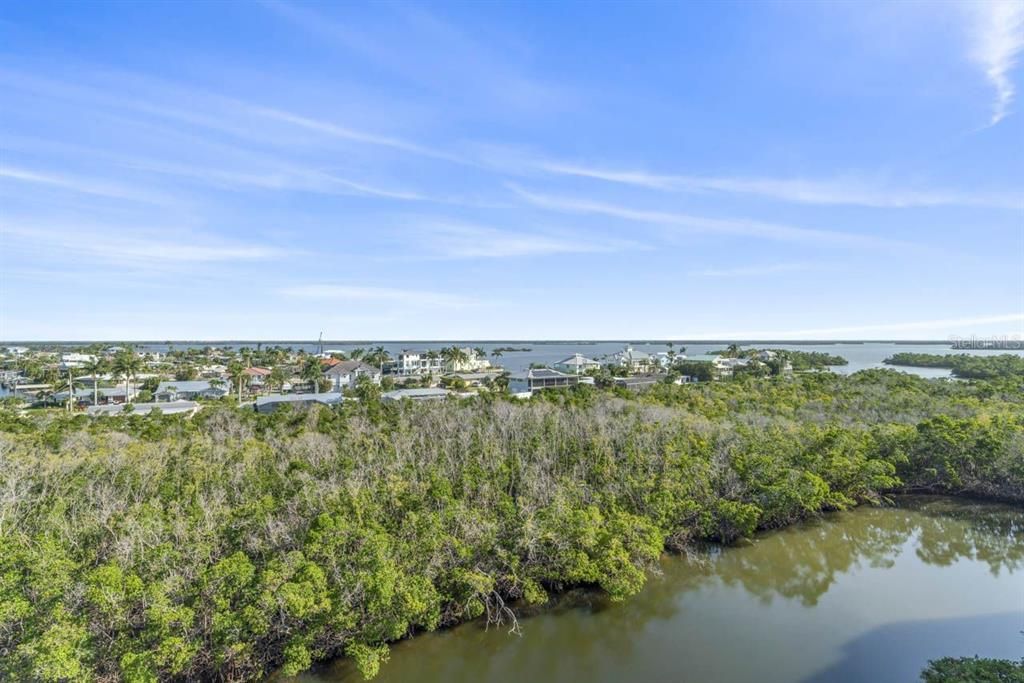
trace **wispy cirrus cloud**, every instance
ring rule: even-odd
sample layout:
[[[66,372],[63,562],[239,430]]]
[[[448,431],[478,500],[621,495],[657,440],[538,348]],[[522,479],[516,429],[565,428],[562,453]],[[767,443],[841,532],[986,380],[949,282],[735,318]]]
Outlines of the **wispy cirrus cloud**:
[[[479,30],[467,31],[418,5],[389,5],[386,19],[374,21],[364,15],[359,22],[341,19],[340,14],[274,0],[261,0],[260,5],[304,33],[314,36],[326,50],[340,48],[376,69],[449,101],[455,99],[468,101],[499,116],[537,114],[547,117],[554,111],[564,109],[573,102],[572,86],[566,83],[550,83],[529,73],[531,48],[519,38],[497,32],[491,27],[484,36]],[[402,50],[388,49],[388,45],[401,44]]]
[[[820,180],[791,178],[726,177],[660,174],[639,170],[623,170],[546,160],[532,162],[538,169],[551,174],[580,177],[668,192],[710,192],[747,195],[788,202],[818,205],[845,205],[878,208],[894,208],[952,206],[969,206],[1018,209],[1024,206],[1024,200],[1019,193],[970,193],[947,190],[921,190],[898,187],[886,182],[875,182],[855,177]]]
[[[359,130],[332,122],[310,117],[279,109],[248,104],[247,109],[253,114],[332,137],[364,144],[389,148],[421,156],[463,164],[471,163],[469,160],[454,154],[402,139]]]
[[[510,230],[449,220],[417,220],[411,232],[420,243],[420,252],[439,259],[506,258],[560,254],[583,254],[606,253],[645,248],[638,242],[595,235],[586,235],[570,231],[558,230],[548,230],[544,232]]]
[[[697,277],[720,278],[731,278],[763,276],[786,273],[817,271],[828,270],[834,270],[833,266],[816,263],[808,263],[795,262],[791,263],[784,263],[766,264],[724,268],[709,268],[693,271],[688,274]]]
[[[530,204],[546,209],[579,214],[594,214],[692,232],[743,236],[787,242],[813,244],[826,246],[905,248],[913,245],[893,240],[867,235],[792,226],[746,219],[718,219],[673,212],[637,208],[587,199],[547,195],[526,190],[515,185],[508,186]]]
[[[460,308],[475,305],[475,299],[461,295],[415,289],[322,283],[284,287],[278,293],[290,298],[323,301],[349,302],[369,304],[382,303],[443,308]]]
[[[274,145],[273,130],[282,131],[281,126],[267,128],[269,124],[279,124],[322,137],[389,149],[414,155],[466,165],[479,165],[473,159],[406,139],[373,131],[357,128],[335,120],[329,120],[250,100],[242,99],[127,72],[95,70],[84,82],[70,83],[57,79],[0,68],[0,82],[13,89],[64,101],[78,103],[107,112],[118,112],[181,124],[186,127],[212,132],[251,142]],[[189,101],[190,107],[181,106],[182,101]]]
[[[379,186],[371,183],[354,180],[313,168],[303,168],[287,163],[272,163],[260,169],[239,170],[218,168],[207,165],[203,166],[141,160],[134,160],[124,163],[129,168],[184,178],[215,187],[239,189],[252,188],[270,190],[311,192],[325,194],[362,195],[404,201],[434,201],[432,197],[413,191]]]
[[[79,264],[102,264],[155,271],[191,266],[262,261],[284,258],[297,252],[271,245],[237,242],[214,237],[209,237],[186,230],[157,230],[107,226],[102,227],[73,224],[43,224],[36,222],[3,221],[0,225],[0,232],[6,250],[34,254],[37,259],[70,261]]]
[[[994,89],[995,94],[989,126],[997,124],[1008,115],[1015,95],[1015,87],[1009,73],[1016,66],[1018,54],[1024,49],[1024,0],[977,0],[964,3],[970,17],[970,59],[981,68]]]
[[[154,203],[171,203],[170,198],[153,193],[140,190],[120,184],[100,181],[73,176],[4,165],[0,167],[0,180],[50,187],[113,199]]]

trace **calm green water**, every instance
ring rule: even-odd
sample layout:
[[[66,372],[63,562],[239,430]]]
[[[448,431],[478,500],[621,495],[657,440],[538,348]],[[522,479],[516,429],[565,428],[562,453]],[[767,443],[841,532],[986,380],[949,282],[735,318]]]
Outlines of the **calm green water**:
[[[742,547],[703,552],[692,558],[668,556],[641,595],[617,605],[582,590],[521,620],[522,637],[474,622],[448,631],[421,635],[395,646],[377,681],[431,683],[462,681],[504,683],[552,681],[622,682],[633,681],[803,683],[914,681],[928,659],[946,655],[974,655],[1021,658],[1024,651],[1024,510],[941,499],[903,498],[897,508],[856,510],[763,536]],[[340,660],[298,679],[307,683],[346,683],[362,680],[348,661]]]

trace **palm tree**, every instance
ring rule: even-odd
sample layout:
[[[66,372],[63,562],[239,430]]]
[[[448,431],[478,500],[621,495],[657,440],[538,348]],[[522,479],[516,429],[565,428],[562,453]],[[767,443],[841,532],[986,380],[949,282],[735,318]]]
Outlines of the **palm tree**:
[[[726,355],[733,358],[739,357],[741,348],[737,343],[732,343],[728,345],[725,356]]]
[[[478,346],[479,347],[474,347],[473,351],[478,359],[482,359],[486,358],[486,353],[483,348]]]
[[[106,371],[106,362],[101,358],[97,356],[93,356],[91,360],[85,363],[82,368],[84,372],[88,373],[92,378],[94,393],[94,405],[98,405],[98,375]]]
[[[302,367],[300,373],[301,378],[312,383],[314,389],[314,393],[319,393],[319,381],[322,376],[322,366],[319,358],[313,357],[307,358]]]
[[[499,358],[503,356],[503,352],[500,349],[496,349],[491,352],[491,356],[495,358],[495,359]]]
[[[451,367],[454,372],[457,367],[469,360],[469,356],[465,350],[453,345],[454,346],[443,348],[440,352],[441,356]]]
[[[267,381],[271,388],[277,387],[280,392],[286,379],[283,369],[279,366],[276,366],[270,370],[272,371],[268,377]]]
[[[137,376],[138,371],[142,369],[143,365],[142,359],[130,349],[126,349],[117,354],[114,360],[113,369],[116,375],[123,377],[125,381],[126,397],[126,403],[130,398],[131,392],[129,387],[130,379]]]
[[[368,363],[377,365],[381,373],[383,374],[383,366],[387,363],[391,361],[391,357],[387,350],[382,346],[378,346],[364,356],[363,360]]]
[[[365,349],[361,348],[357,348],[352,350],[349,354],[349,356],[353,361],[357,361],[363,358],[367,353]]]
[[[240,404],[242,400],[242,394],[243,382],[247,376],[246,369],[239,361],[232,361],[228,366],[227,370],[228,376],[232,383],[237,383],[238,393],[238,400]]]
[[[71,412],[74,404],[76,383],[73,374],[73,370],[69,368],[68,375],[67,389],[69,394],[67,404],[67,410]],[[61,387],[57,387],[58,391]],[[52,399],[53,394],[51,394]]]

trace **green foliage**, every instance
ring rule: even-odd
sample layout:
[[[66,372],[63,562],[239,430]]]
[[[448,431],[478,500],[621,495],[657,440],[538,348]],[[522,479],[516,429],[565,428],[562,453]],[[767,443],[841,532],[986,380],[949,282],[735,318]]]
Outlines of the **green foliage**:
[[[362,400],[263,415],[225,405],[208,407],[194,417],[127,414],[92,420],[52,410],[26,417],[0,406],[0,489],[12,493],[0,499],[0,652],[0,680],[255,680],[276,669],[294,675],[323,658],[345,653],[369,677],[386,661],[388,642],[469,619],[509,620],[520,602],[544,603],[550,592],[588,584],[621,601],[641,590],[661,551],[701,540],[728,542],[827,511],[880,500],[893,490],[928,490],[1024,500],[1024,397],[1011,379],[969,382],[929,381],[884,369],[844,377],[823,373],[685,385],[658,384],[641,395],[586,386],[516,402],[488,392],[476,400],[397,404],[379,402],[373,384],[359,384]]]
[[[929,666],[921,673],[921,680],[925,683],[1024,683],[1024,660],[1017,662],[1006,660],[982,659],[977,657],[965,658],[944,658],[929,662]]]
[[[966,354],[950,354],[898,353],[882,361],[887,364],[899,366],[946,368],[951,369],[953,376],[968,379],[1024,378],[1024,356],[1013,354],[1005,354],[985,356]]]
[[[372,647],[365,644],[355,643],[348,646],[345,651],[345,654],[353,659],[358,669],[365,679],[368,680],[376,676],[379,671],[381,665],[387,661],[389,657],[389,652],[387,646],[382,646]]]

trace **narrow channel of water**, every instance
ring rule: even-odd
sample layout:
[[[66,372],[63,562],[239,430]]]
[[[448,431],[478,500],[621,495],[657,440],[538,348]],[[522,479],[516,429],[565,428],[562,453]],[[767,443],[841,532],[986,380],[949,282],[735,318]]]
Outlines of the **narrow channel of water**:
[[[760,537],[740,547],[702,551],[691,558],[668,555],[640,595],[617,605],[589,591],[575,591],[553,605],[521,620],[522,637],[476,623],[422,635],[395,645],[377,680],[381,683],[589,681],[595,683],[654,681],[739,683],[914,682],[927,660],[951,654],[1019,658],[1024,654],[1024,512],[1019,508],[938,498],[904,497],[896,508],[865,508],[833,515]],[[297,679],[306,683],[353,683],[362,679],[349,661],[339,659]]]

